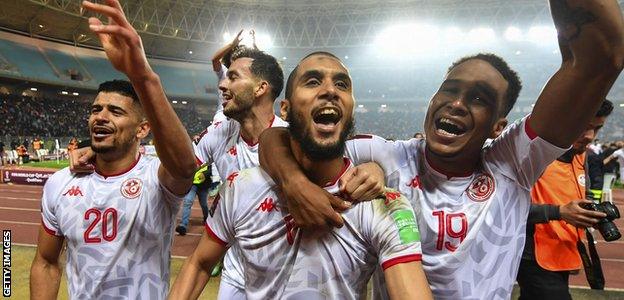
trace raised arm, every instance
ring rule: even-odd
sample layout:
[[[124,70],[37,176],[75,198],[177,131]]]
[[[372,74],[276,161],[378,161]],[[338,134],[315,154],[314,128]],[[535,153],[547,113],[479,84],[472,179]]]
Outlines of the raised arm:
[[[214,266],[223,256],[226,252],[227,248],[209,236],[205,231],[200,241],[193,254],[186,259],[181,270],[176,279],[169,294],[169,299],[197,299],[208,282],[210,278],[211,271]]]
[[[241,29],[234,39],[232,41],[221,48],[213,55],[212,59],[213,71],[218,72],[221,70],[221,59],[229,52],[233,51],[239,44],[241,40],[241,35],[245,29]]]
[[[48,234],[41,224],[39,231],[37,250],[31,266],[30,279],[30,291],[31,299],[57,299],[57,296],[60,284],[62,271],[59,262],[59,258],[62,249],[64,238]]]
[[[106,0],[104,4],[97,4],[87,1],[83,1],[83,7],[94,12],[101,13],[109,18],[109,24],[105,25],[98,19],[93,17],[89,18],[89,28],[98,35],[106,53],[113,66],[122,73],[126,74],[136,91],[154,136],[156,150],[162,163],[158,171],[160,183],[174,193],[180,195],[186,193],[190,187],[195,170],[194,154],[190,138],[166,97],[159,77],[151,68],[146,58],[141,39],[136,31],[127,20],[118,0]]]
[[[551,12],[558,34],[558,40],[562,55],[562,65],[547,83],[538,99],[531,116],[530,125],[537,135],[555,145],[561,147],[568,147],[579,135],[596,112],[623,68],[624,60],[624,25],[620,8],[616,0],[550,0]]]

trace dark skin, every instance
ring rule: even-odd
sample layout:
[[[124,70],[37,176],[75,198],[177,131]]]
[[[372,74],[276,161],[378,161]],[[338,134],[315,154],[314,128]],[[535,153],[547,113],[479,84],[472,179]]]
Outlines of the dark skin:
[[[529,121],[530,126],[538,136],[556,146],[567,148],[577,139],[594,115],[623,68],[624,62],[624,24],[618,2],[611,0],[550,0],[551,12],[559,34],[559,44],[562,55],[562,65],[545,86],[536,103]],[[478,166],[482,147],[486,139],[498,136],[508,122],[501,112],[509,84],[499,72],[486,62],[474,59],[456,66],[447,74],[445,82],[431,100],[425,123],[427,157],[438,170],[448,174],[458,174],[472,173]],[[283,188],[287,197],[300,204],[300,220],[293,214],[300,225],[310,227],[336,225],[336,216],[331,206],[331,200],[314,185],[307,183],[296,166],[286,143],[288,133],[284,130],[273,129],[262,134],[260,144],[272,148],[273,159],[260,151],[260,163]],[[448,118],[463,128],[460,135],[450,135],[440,131],[437,125],[442,118]],[[313,198],[325,198],[321,201],[314,201]]]

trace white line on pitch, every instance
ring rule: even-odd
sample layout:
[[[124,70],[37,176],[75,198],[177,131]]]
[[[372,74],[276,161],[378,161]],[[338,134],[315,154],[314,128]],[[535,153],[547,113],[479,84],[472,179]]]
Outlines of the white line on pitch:
[[[28,198],[10,197],[0,196],[0,199],[13,200],[31,201],[35,202],[39,202],[42,200],[39,198]]]
[[[6,221],[0,220],[0,223],[16,224],[21,225],[35,225],[39,226],[40,224],[41,223],[29,222],[11,221]]]
[[[0,207],[0,210],[9,210],[24,211],[41,212],[41,210],[39,209],[24,208],[6,207]]]

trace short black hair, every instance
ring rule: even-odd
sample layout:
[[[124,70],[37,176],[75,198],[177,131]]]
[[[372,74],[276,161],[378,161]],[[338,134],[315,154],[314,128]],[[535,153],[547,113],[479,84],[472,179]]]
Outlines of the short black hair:
[[[112,81],[107,81],[100,84],[98,88],[98,93],[103,92],[114,92],[124,96],[129,97],[133,99],[133,103],[140,105],[139,98],[130,82],[125,80],[110,80]]]
[[[598,117],[605,117],[609,116],[612,112],[614,108],[613,104],[610,100],[606,99],[602,102],[601,106],[597,112],[595,116]]]
[[[491,53],[480,53],[468,56],[461,58],[453,63],[448,69],[447,73],[459,65],[469,60],[478,59],[487,62],[499,72],[508,83],[508,87],[505,96],[505,103],[503,109],[503,116],[507,116],[515,104],[522,88],[522,84],[517,72],[511,69],[506,61],[501,57]]]
[[[292,71],[289,75],[286,85],[285,96],[286,99],[290,99],[292,95],[293,90],[292,92],[294,81],[294,79],[298,71],[298,68],[301,62],[308,58],[312,56],[319,56],[317,55],[331,57],[338,60],[338,61],[342,61],[337,56],[329,52],[323,51],[316,51],[307,55],[300,60],[297,65]]]
[[[244,47],[233,53],[231,61],[241,58],[249,58],[253,59],[250,69],[252,74],[257,77],[268,82],[272,89],[271,91],[273,99],[277,98],[283,89],[284,79],[282,68],[274,57],[260,50],[253,48]]]

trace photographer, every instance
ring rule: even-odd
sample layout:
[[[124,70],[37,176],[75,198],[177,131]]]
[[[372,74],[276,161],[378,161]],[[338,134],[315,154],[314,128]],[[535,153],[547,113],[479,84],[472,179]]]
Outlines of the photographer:
[[[585,200],[585,164],[586,148],[594,139],[598,131],[604,124],[608,115],[613,111],[613,105],[609,100],[605,100],[585,131],[578,138],[568,151],[547,167],[531,191],[532,203],[527,222],[527,237],[517,279],[520,289],[520,299],[572,299],[568,289],[568,282],[570,271],[582,269],[582,263],[577,247],[577,241],[583,237],[582,229],[593,226],[607,215],[603,213],[582,208],[584,203],[591,204],[590,200]]]

